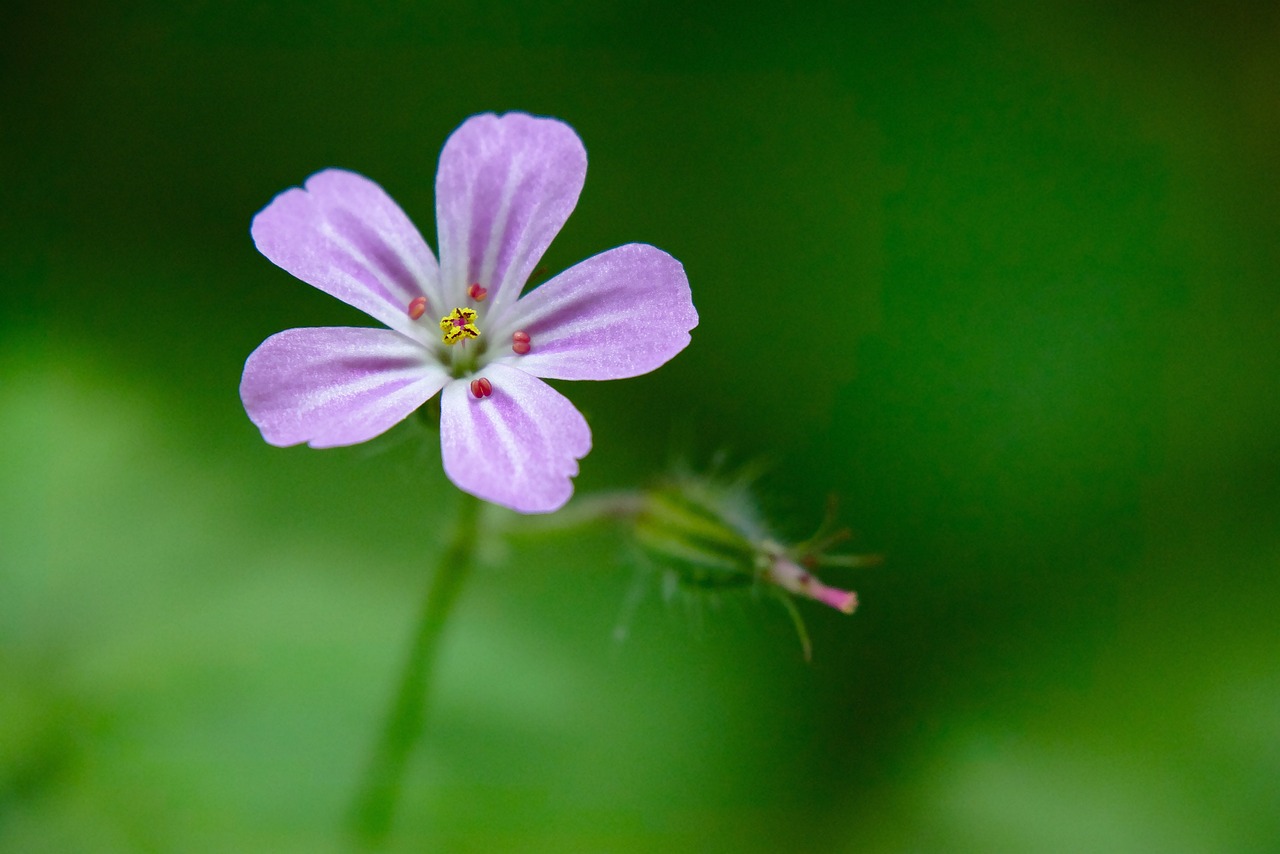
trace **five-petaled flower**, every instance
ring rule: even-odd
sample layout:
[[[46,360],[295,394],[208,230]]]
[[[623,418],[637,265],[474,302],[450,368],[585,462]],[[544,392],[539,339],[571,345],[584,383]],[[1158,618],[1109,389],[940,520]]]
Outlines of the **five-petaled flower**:
[[[270,444],[330,447],[359,443],[378,436],[442,391],[440,432],[444,470],[458,488],[523,513],[553,512],[569,500],[579,461],[591,448],[591,432],[580,412],[542,379],[601,380],[636,376],[656,369],[685,347],[698,320],[683,266],[656,247],[631,243],[589,258],[521,296],[533,270],[575,206],[585,178],[586,152],[573,129],[556,120],[513,113],[472,116],[448,138],[435,176],[439,261],[402,210],[377,184],[352,172],[330,169],[279,195],[254,218],[251,231],[257,248],[281,269],[369,314],[390,328],[300,328],[272,335],[248,357],[240,391],[248,415]]]

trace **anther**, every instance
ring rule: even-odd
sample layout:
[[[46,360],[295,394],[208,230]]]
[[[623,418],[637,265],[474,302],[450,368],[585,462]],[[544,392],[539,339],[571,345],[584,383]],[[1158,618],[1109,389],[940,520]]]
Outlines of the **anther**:
[[[483,302],[487,296],[488,291],[478,283],[474,283],[469,286],[467,293],[475,302]]]
[[[516,331],[512,337],[512,348],[515,353],[521,355],[527,354],[531,348],[531,338],[525,331]]]
[[[492,393],[492,383],[486,378],[482,377],[471,381],[470,386],[471,393],[478,399],[490,396]]]
[[[425,313],[429,304],[425,296],[417,296],[409,304],[408,309],[408,313],[411,319],[416,320],[420,319]]]

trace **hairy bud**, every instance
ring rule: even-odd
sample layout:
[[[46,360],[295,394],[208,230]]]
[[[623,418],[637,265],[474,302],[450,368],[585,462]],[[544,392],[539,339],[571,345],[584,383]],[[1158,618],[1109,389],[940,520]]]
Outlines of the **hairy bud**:
[[[683,473],[643,493],[633,518],[635,536],[644,550],[656,563],[673,571],[683,584],[697,588],[741,588],[756,585],[775,592],[786,605],[796,623],[808,658],[810,643],[791,596],[808,598],[849,614],[857,607],[855,593],[826,585],[813,571],[820,567],[848,567],[877,565],[881,558],[871,555],[832,554],[829,549],[850,537],[848,530],[834,525],[835,505],[829,502],[827,516],[813,538],[788,546],[770,533],[746,478],[731,480]]]

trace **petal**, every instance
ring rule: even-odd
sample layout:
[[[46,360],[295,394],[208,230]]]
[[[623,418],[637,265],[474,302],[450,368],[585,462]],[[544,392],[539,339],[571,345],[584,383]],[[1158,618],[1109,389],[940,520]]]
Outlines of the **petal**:
[[[484,372],[493,385],[492,396],[478,399],[470,394],[468,382],[461,380],[446,385],[442,397],[441,435],[443,464],[446,474],[460,488],[479,497],[523,513],[546,513],[559,509],[573,493],[572,477],[578,473],[577,460],[585,456],[592,446],[589,425],[569,400],[540,380],[519,370],[501,365],[489,365]]]
[[[437,261],[415,226],[379,185],[364,177],[347,171],[331,169],[310,176],[303,189],[293,188],[281,193],[253,219],[251,232],[257,248],[275,264],[315,287],[363,311],[393,329],[426,342],[431,328],[423,329],[408,317],[408,303],[418,296],[425,296],[434,314],[442,303]]]
[[[362,328],[305,328],[286,330],[267,339],[248,357],[239,391],[247,413],[269,443],[283,447],[305,442],[316,448],[355,444],[376,437],[405,418],[443,387],[450,377],[421,345],[390,330]]]
[[[691,330],[699,323],[685,272],[679,261],[657,248],[642,244],[627,244],[585,260],[525,295],[492,331],[495,340],[508,341],[513,331],[524,330],[532,339],[532,351],[520,357],[510,353],[496,360],[541,377],[561,379],[616,379],[644,374],[661,366],[689,344]]]
[[[443,294],[450,304],[463,305],[465,289],[474,282],[488,288],[491,316],[496,316],[502,306],[513,303],[539,260],[574,208],[585,179],[586,153],[580,139],[569,126],[556,120],[509,112],[502,116],[486,114],[469,118],[449,137],[442,152],[436,179],[436,201]]]

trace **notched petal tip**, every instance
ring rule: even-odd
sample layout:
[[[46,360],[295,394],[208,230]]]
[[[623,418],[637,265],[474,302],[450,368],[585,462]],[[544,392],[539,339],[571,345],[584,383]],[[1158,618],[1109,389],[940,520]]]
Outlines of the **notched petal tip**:
[[[576,141],[576,148],[581,149],[585,159],[585,148],[579,136],[572,126],[557,117],[536,115],[522,111],[510,111],[503,113],[491,111],[472,115],[463,121],[450,135],[449,139],[464,133],[484,133],[488,134],[503,133],[534,133],[545,134],[552,131],[564,135],[565,139],[571,138]]]
[[[314,173],[306,178],[301,186],[290,187],[278,193],[252,219],[250,232],[256,248],[274,262],[271,252],[276,251],[279,244],[278,230],[281,224],[280,220],[288,216],[304,213],[296,206],[313,204],[310,197],[318,193],[330,192],[341,189],[344,183],[353,188],[385,195],[385,191],[376,182],[350,170],[329,168]]]

